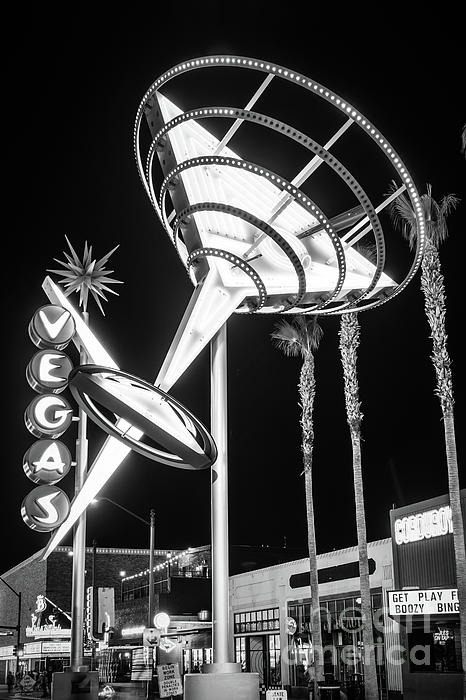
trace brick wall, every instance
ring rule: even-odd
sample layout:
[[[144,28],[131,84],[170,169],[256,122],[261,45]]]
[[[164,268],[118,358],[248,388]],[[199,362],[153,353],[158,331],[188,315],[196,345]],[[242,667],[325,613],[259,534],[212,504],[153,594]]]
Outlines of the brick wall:
[[[59,547],[44,561],[40,561],[40,551],[1,576],[16,591],[22,595],[21,632],[21,642],[33,641],[25,636],[25,628],[31,624],[31,615],[36,607],[36,599],[39,594],[43,594],[67,613],[71,611],[72,558],[68,553],[71,547]],[[139,572],[149,567],[149,550],[128,550],[112,548],[97,548],[95,559],[95,585],[99,587],[115,587],[115,602],[117,607],[120,600],[121,575],[119,571],[125,571],[127,576]],[[0,581],[0,624],[13,626],[17,624],[18,604],[17,596],[12,593],[5,584]],[[85,584],[86,588],[92,584],[93,556],[92,549],[88,548],[86,555],[86,571]],[[16,633],[12,636],[0,636],[0,646],[9,646],[16,643]],[[166,560],[166,550],[157,550],[158,554],[154,558],[155,564]]]
[[[121,576],[120,572],[125,571],[127,575],[131,575],[149,567],[149,554],[143,550],[137,554],[118,553],[97,548],[95,559],[95,587],[115,587],[115,602],[120,599]],[[71,605],[72,560],[67,551],[58,551],[51,554],[48,560],[47,577],[47,597],[66,611],[70,611]],[[85,588],[92,585],[92,576],[94,561],[92,551],[87,551],[86,556],[86,563]],[[154,557],[155,564],[166,560],[166,554]]]
[[[31,625],[31,614],[35,609],[36,598],[39,593],[45,593],[46,585],[46,575],[47,563],[39,560],[39,552],[23,564],[19,565],[1,576],[14,590],[21,594],[21,642],[28,641],[25,636],[25,627]],[[0,581],[0,623],[4,625],[16,625],[18,620],[18,598],[8,588],[5,584]],[[14,630],[14,636],[0,637],[0,646],[6,646],[16,644],[17,638]]]

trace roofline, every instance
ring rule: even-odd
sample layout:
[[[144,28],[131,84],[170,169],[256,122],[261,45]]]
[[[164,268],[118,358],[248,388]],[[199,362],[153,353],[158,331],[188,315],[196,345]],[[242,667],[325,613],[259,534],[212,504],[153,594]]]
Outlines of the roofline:
[[[132,548],[104,547],[96,547],[96,554],[120,554],[150,556],[150,549]],[[30,564],[40,557],[45,550],[45,547],[36,552],[32,555],[0,575],[4,577],[12,575],[26,566]],[[169,553],[182,553],[185,549],[171,549],[158,549],[154,550],[155,556],[165,556]],[[68,553],[73,551],[73,546],[58,546],[52,551],[50,557],[54,552],[63,553]],[[201,551],[210,547],[210,544],[195,548],[191,548],[192,552]],[[93,554],[93,547],[86,547],[86,553]]]
[[[309,561],[309,556],[301,559],[289,561],[240,573],[229,577],[230,579],[234,579],[238,577],[243,577],[246,575],[274,569],[282,569],[291,565],[292,564],[307,564]],[[358,545],[354,546],[329,552],[318,554],[317,559],[318,563],[331,559],[343,554],[350,552],[358,553]],[[391,545],[392,537],[382,539],[367,543],[368,550],[381,545]],[[322,566],[321,569],[324,569],[328,567]]]

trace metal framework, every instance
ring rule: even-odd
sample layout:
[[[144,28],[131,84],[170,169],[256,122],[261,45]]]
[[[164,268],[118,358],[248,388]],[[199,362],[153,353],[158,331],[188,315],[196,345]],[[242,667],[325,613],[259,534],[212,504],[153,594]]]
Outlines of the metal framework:
[[[192,262],[201,250],[211,248],[247,262],[250,267],[244,270],[244,300],[228,313],[270,313],[341,314],[378,307],[403,290],[417,272],[423,254],[425,225],[419,196],[412,177],[394,148],[373,124],[354,107],[331,90],[303,75],[273,63],[242,56],[219,55],[201,57],[178,64],[159,77],[146,92],[138,109],[134,132],[134,150],[139,173],[152,205],[195,285],[215,267],[225,287],[231,285],[225,266],[218,262],[219,253],[209,256],[207,267],[193,273]],[[412,264],[403,280],[397,283],[384,274],[387,236],[378,215],[391,198],[373,204],[363,185],[329,149],[347,133],[351,133],[356,127],[376,144],[384,155],[397,186],[397,192],[407,191],[417,218],[418,236]],[[267,75],[265,79],[244,109],[234,106],[203,106],[183,112],[163,94],[163,88],[178,76],[205,68],[222,68],[222,77],[230,78],[232,69],[245,69]],[[271,83],[273,78],[293,83],[327,103],[329,110],[339,111],[346,121],[322,146],[317,140],[279,119],[251,109]],[[241,158],[227,147],[228,142],[245,121],[279,133],[299,144],[310,153],[311,159],[291,182],[266,167]],[[334,171],[350,190],[361,209],[359,220],[343,237],[332,225],[330,216],[299,187],[310,177],[312,193],[321,191],[314,181],[322,164]],[[233,119],[233,125],[219,142],[200,123],[209,119]],[[376,251],[375,265],[354,249],[354,244],[367,234],[372,234]],[[233,181],[243,184],[239,206],[222,191],[222,184]],[[150,128],[151,140],[148,149],[141,146],[141,130],[144,116]],[[154,179],[156,155],[164,176],[158,195]],[[255,197],[262,196],[265,203],[260,217]],[[300,216],[310,224],[305,231],[295,222]],[[174,211],[167,213],[167,191],[171,194]],[[251,267],[261,282],[251,286]],[[278,260],[272,241],[279,245],[282,261]],[[228,223],[228,217],[241,218],[244,223]],[[245,196],[247,188],[254,191],[251,197]],[[264,302],[263,289],[268,296]],[[225,215],[221,220],[218,211]]]

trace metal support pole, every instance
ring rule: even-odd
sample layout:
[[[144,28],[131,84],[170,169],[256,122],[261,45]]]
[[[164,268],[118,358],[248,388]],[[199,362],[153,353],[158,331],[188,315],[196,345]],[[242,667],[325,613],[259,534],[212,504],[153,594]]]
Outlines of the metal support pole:
[[[211,499],[212,555],[212,610],[213,664],[229,663],[229,551],[228,528],[228,491],[227,430],[228,426],[227,405],[227,328],[225,323],[211,341],[210,373],[211,385],[211,432],[217,446],[218,456],[212,468]]]
[[[21,636],[21,613],[22,595],[20,591],[18,594],[17,592],[18,598],[18,612],[17,635],[17,640],[18,650],[19,648]],[[19,668],[19,657],[17,656],[16,672],[18,672]]]
[[[76,672],[83,663],[83,639],[85,579],[86,529],[86,513],[84,512],[75,525],[73,531],[73,559],[72,582],[71,648],[70,661],[72,670]],[[78,435],[76,445],[75,490],[75,496],[81,489],[85,480],[88,462],[87,415],[83,410],[79,409]],[[80,357],[80,363],[84,364],[87,360],[85,351],[81,348]],[[83,319],[87,325],[90,317],[87,312],[83,312]]]
[[[155,537],[155,512],[152,508],[150,512],[150,545],[149,568],[149,595],[148,618],[148,627],[153,627],[154,609],[154,559]]]

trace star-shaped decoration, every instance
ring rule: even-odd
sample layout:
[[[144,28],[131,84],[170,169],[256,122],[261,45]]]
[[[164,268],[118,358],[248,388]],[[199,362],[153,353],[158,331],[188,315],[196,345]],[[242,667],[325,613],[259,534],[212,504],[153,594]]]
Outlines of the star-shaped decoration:
[[[101,300],[108,301],[104,292],[118,295],[118,293],[106,285],[113,284],[122,284],[123,282],[109,277],[114,271],[105,269],[105,265],[110,257],[119,246],[118,245],[110,251],[99,260],[92,260],[92,247],[85,241],[82,261],[65,235],[71,255],[63,250],[67,263],[54,258],[65,269],[51,270],[47,271],[60,275],[63,279],[59,280],[59,284],[63,285],[66,296],[75,291],[79,293],[79,304],[86,313],[90,292],[101,312],[105,315],[102,305]]]

